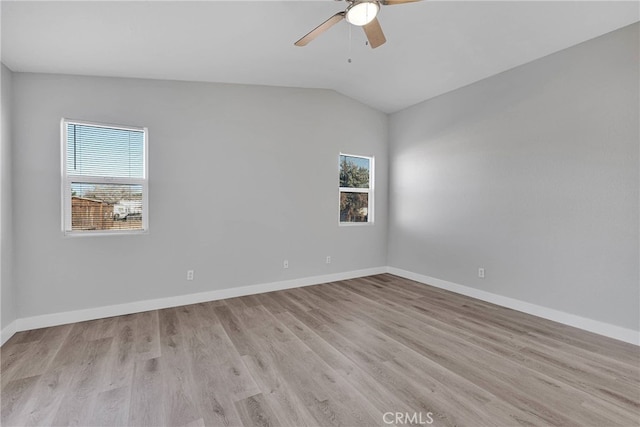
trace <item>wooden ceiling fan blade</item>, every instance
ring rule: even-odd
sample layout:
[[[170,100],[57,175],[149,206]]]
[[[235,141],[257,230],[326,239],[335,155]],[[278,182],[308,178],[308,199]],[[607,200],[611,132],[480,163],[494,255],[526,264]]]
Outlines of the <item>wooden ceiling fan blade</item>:
[[[380,3],[383,5],[395,5],[407,3],[418,2],[423,0],[380,0]]]
[[[342,11],[337,13],[331,17],[315,28],[310,32],[294,43],[294,45],[299,46],[305,46],[321,34],[340,21],[344,19],[345,15],[345,11]]]
[[[376,48],[386,42],[386,39],[383,32],[379,22],[377,18],[374,18],[371,22],[363,27],[368,40],[372,48]]]

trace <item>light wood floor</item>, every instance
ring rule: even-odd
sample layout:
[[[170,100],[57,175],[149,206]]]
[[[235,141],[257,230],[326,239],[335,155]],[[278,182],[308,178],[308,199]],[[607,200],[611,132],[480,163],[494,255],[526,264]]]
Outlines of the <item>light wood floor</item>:
[[[373,426],[396,420],[394,413],[437,426],[514,426],[519,425],[640,426],[640,348],[390,275],[378,276],[41,329],[17,334],[1,348],[2,425],[269,426]]]

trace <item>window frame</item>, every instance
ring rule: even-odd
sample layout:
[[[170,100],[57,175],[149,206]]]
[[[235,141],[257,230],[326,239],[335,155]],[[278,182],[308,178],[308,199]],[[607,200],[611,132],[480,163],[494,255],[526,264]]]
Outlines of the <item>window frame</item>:
[[[65,236],[92,236],[145,234],[149,232],[148,209],[148,128],[115,124],[100,123],[82,120],[62,118],[60,123],[61,129],[61,175],[62,197],[61,204],[62,230]],[[72,175],[67,173],[67,128],[68,124],[132,131],[143,132],[143,178],[129,178],[79,175]],[[142,206],[141,229],[93,230],[72,230],[72,195],[71,182],[93,184],[111,184],[140,185],[142,189]]]
[[[339,187],[338,198],[338,222],[339,226],[344,226],[348,227],[353,226],[366,226],[374,224],[375,214],[375,200],[375,156],[358,155],[341,152],[339,153],[338,172],[338,183],[340,183],[340,157],[343,156],[360,158],[369,160],[369,188],[365,188]],[[364,193],[368,194],[367,217],[367,222],[355,222],[341,221],[340,214],[340,201],[342,193]]]

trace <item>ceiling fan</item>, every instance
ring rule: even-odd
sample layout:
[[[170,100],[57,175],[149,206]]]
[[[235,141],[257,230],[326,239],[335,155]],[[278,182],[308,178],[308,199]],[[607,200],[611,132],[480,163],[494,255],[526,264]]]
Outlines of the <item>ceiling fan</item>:
[[[363,27],[366,36],[372,48],[375,48],[387,42],[377,17],[381,5],[394,5],[415,2],[422,0],[346,0],[349,4],[346,10],[337,13],[318,26],[294,43],[297,46],[305,46],[318,36],[343,19],[353,25]]]

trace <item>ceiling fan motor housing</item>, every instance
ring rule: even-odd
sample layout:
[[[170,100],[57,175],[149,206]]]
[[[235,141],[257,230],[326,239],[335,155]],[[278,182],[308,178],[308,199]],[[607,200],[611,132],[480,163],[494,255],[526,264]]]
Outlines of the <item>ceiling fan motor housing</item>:
[[[376,18],[380,8],[380,2],[373,0],[375,1],[353,1],[347,8],[345,12],[345,18],[351,25],[362,26],[366,25]]]

